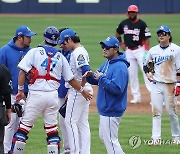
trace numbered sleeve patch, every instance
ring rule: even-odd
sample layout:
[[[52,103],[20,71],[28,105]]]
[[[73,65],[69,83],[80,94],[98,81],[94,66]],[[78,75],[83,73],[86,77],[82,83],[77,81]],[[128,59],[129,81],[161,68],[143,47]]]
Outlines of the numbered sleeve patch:
[[[77,59],[78,65],[82,65],[86,63],[85,60],[84,56],[81,54],[80,54]]]

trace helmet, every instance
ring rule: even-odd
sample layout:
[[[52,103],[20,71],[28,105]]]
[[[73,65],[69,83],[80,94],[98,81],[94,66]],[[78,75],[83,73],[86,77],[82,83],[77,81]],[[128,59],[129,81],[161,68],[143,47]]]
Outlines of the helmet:
[[[137,12],[138,14],[139,11],[137,6],[135,5],[130,5],[128,8],[128,12]]]
[[[171,33],[171,31],[169,27],[165,25],[160,26],[157,30],[157,34],[159,31],[163,31],[167,33]]]
[[[57,45],[59,36],[59,31],[56,27],[52,26],[46,28],[44,33],[44,37],[46,41],[47,42],[51,44],[53,44]]]

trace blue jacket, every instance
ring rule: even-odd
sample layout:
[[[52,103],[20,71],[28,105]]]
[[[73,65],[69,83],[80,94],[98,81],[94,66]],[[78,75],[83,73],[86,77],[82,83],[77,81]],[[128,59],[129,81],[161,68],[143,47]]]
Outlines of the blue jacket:
[[[126,109],[127,103],[127,97],[128,77],[128,68],[130,65],[128,61],[127,61],[124,53],[119,53],[119,56],[110,60],[106,60],[97,71],[105,73],[99,77],[98,81],[94,79],[93,75],[87,78],[87,81],[92,84],[97,85],[99,86],[98,91],[96,103],[99,114],[103,116],[114,117],[121,117]]]
[[[60,83],[60,87],[58,89],[58,94],[59,98],[65,98],[66,94],[67,94],[68,88],[65,87],[65,81],[63,77],[61,77]],[[63,55],[65,55],[63,56],[67,59],[68,63],[70,60],[70,56],[72,51],[62,51],[64,50],[60,51],[62,54]]]
[[[30,49],[30,47],[21,48],[15,45],[13,38],[7,45],[3,46],[0,50],[0,63],[5,65],[9,70],[12,76],[12,94],[17,94],[18,90],[18,81],[19,69],[17,67],[18,64],[24,56]],[[28,86],[25,82],[25,86],[24,91],[26,94],[28,91]]]

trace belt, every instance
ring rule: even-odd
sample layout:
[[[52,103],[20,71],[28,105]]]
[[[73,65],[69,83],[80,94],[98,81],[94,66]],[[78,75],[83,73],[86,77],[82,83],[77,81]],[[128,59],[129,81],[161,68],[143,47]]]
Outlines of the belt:
[[[138,45],[140,46],[132,47],[134,48],[128,47],[128,49],[133,50],[135,50],[141,47],[143,45]]]

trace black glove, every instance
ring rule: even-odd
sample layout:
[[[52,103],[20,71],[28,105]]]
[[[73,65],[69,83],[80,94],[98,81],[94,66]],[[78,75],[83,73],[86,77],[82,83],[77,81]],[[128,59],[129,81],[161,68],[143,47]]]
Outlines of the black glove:
[[[15,102],[13,106],[13,109],[16,114],[17,112],[18,117],[22,117],[23,111],[23,109],[21,105],[17,102]]]
[[[66,112],[67,100],[66,100],[64,104],[60,107],[59,112],[62,116],[64,118],[65,118]]]

